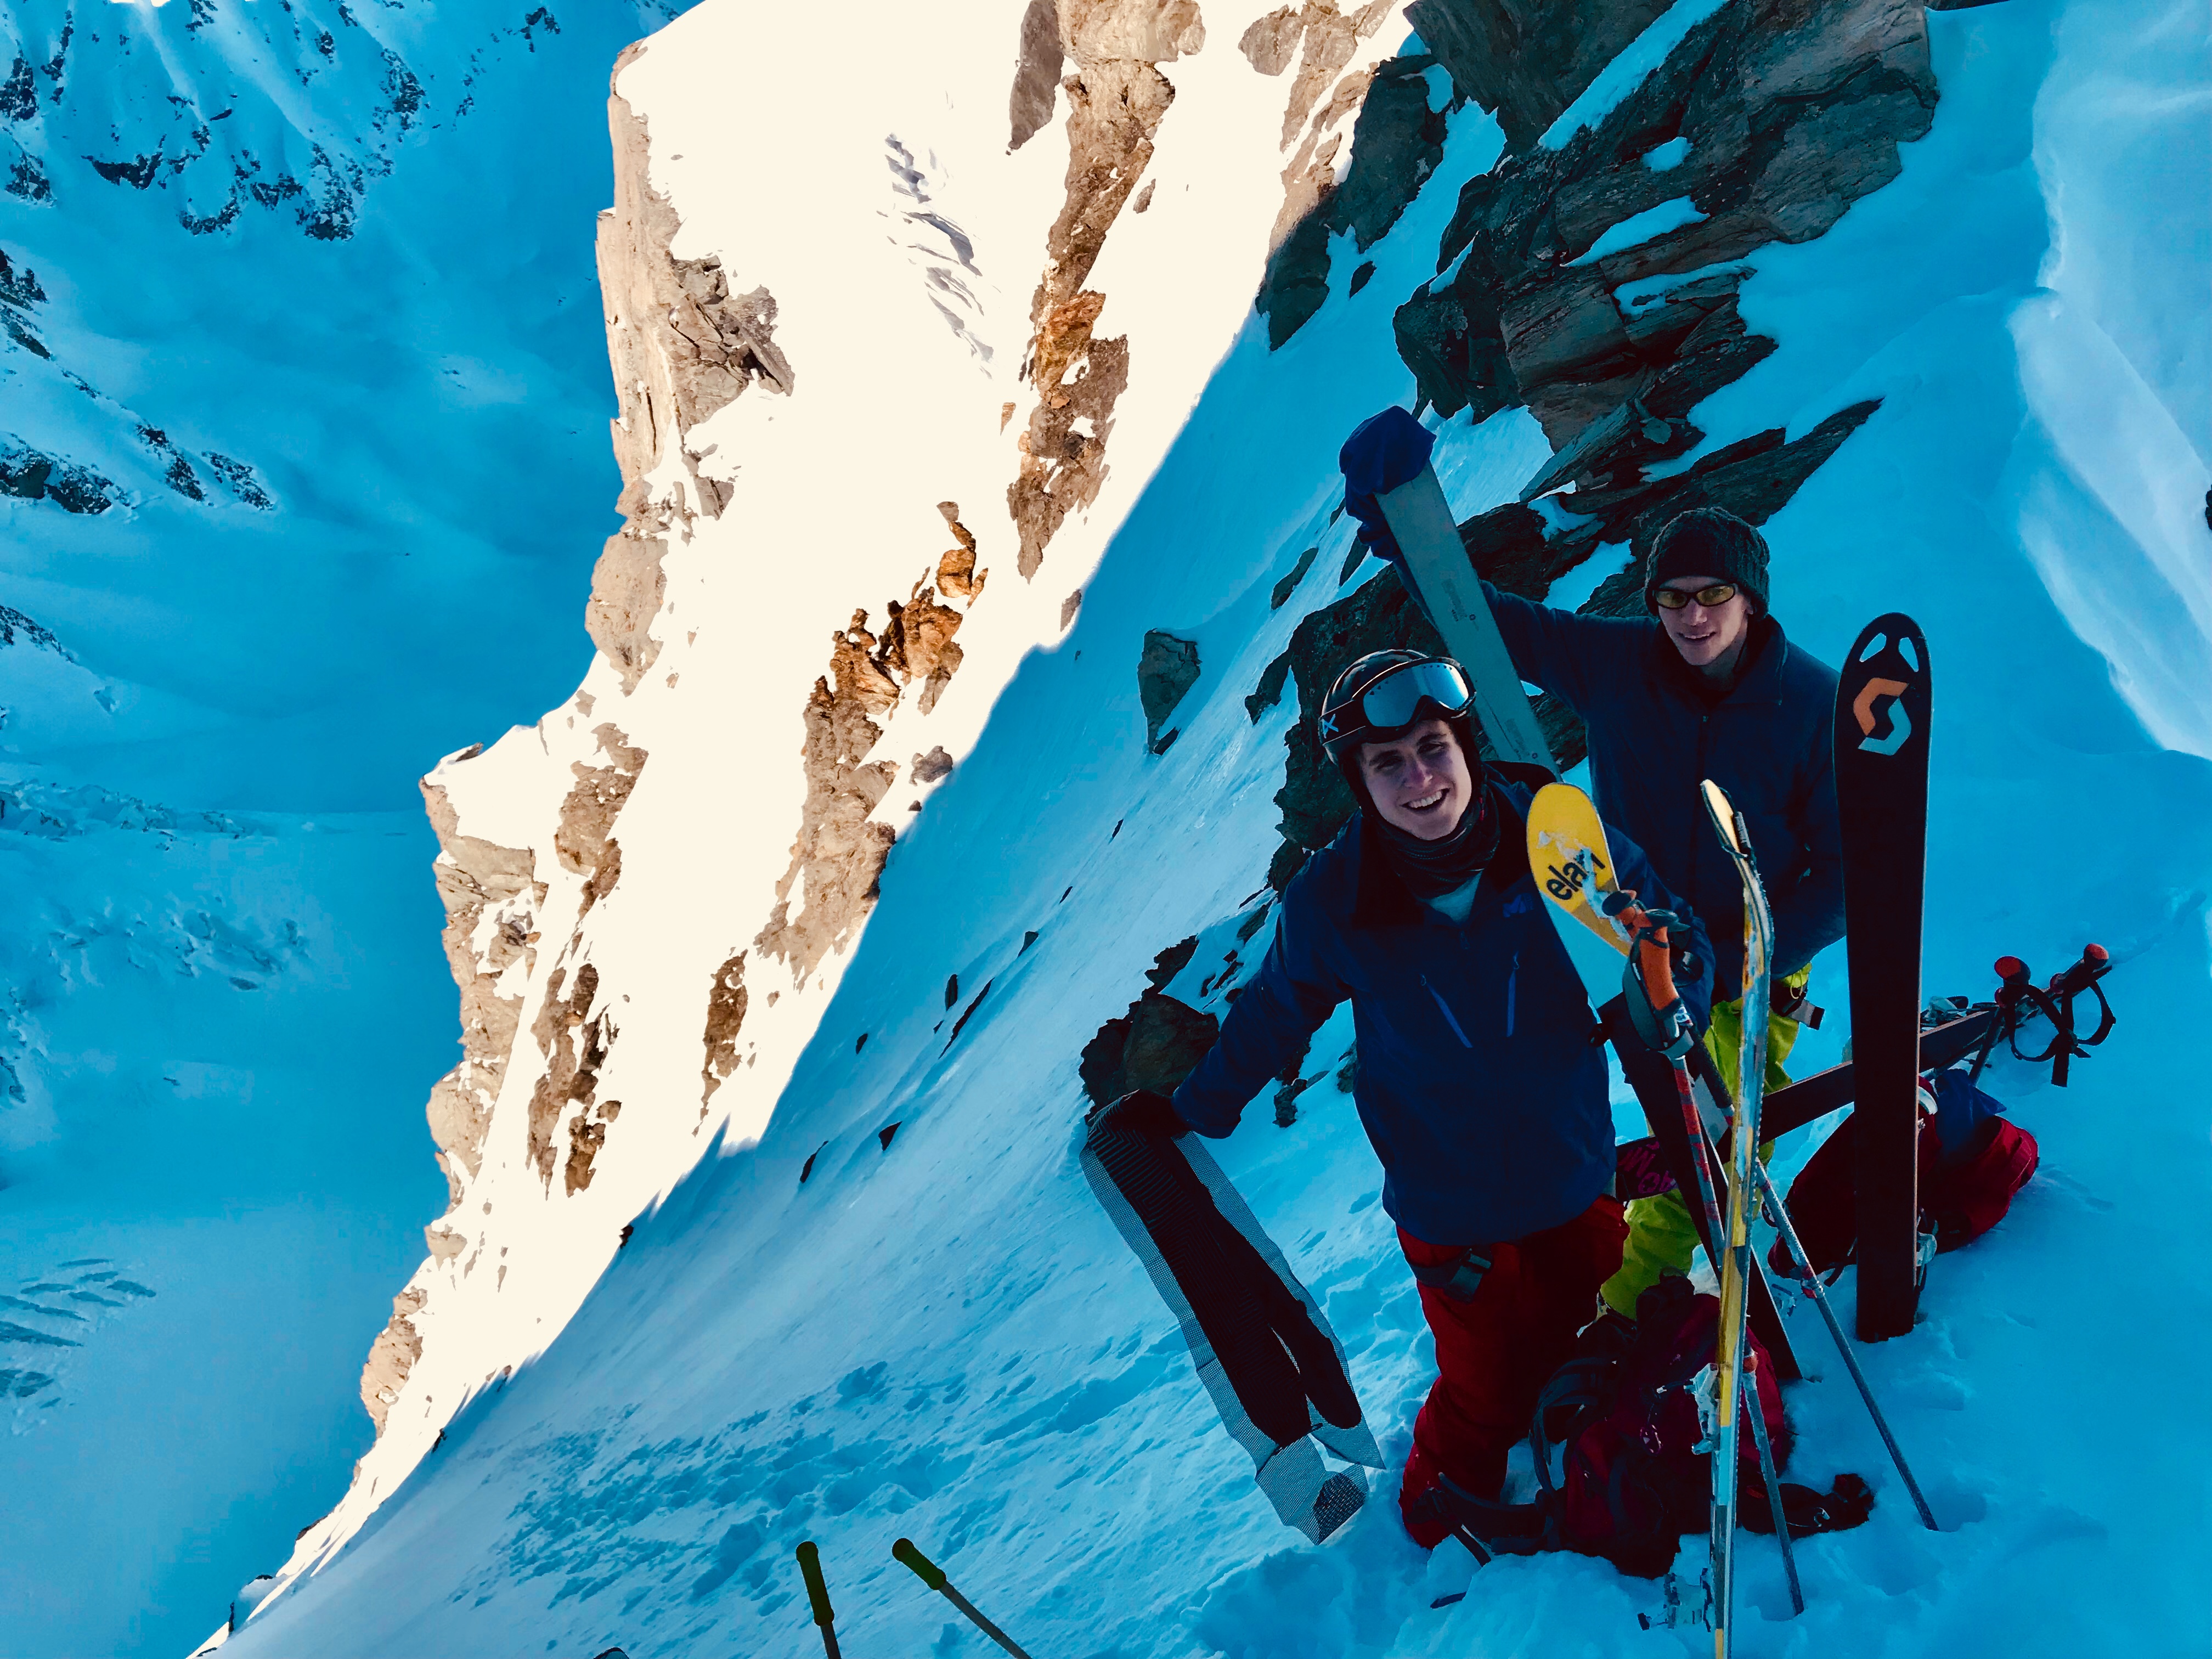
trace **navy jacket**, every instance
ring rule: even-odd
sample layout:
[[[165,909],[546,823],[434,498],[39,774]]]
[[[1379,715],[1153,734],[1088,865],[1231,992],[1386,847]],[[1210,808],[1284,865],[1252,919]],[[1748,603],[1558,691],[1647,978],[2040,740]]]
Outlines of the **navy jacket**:
[[[1227,1136],[1249,1101],[1303,1053],[1311,1035],[1346,997],[1353,1002],[1358,1061],[1355,1103],[1384,1170],[1383,1207],[1411,1235],[1440,1247],[1508,1241],[1568,1222],[1611,1187],[1614,1142],[1603,1057],[1592,1041],[1595,1017],[1526,860],[1527,788],[1492,781],[1493,804],[1504,809],[1501,848],[1480,883],[1466,923],[1455,924],[1413,896],[1388,863],[1379,838],[1361,813],[1309,861],[1284,893],[1272,948],[1228,1013],[1217,1042],[1175,1094],[1176,1112],[1202,1134]],[[1641,853],[1622,837],[1610,840],[1620,884],[1673,907]],[[1711,946],[1693,921],[1687,945],[1701,965],[1677,982],[1701,1025],[1707,1013]]]
[[[1743,953],[1742,889],[1702,802],[1700,780],[1717,781],[1746,818],[1775,921],[1774,971],[1793,973],[1844,933],[1843,869],[1832,749],[1837,673],[1789,641],[1771,617],[1754,621],[1746,669],[1728,696],[1711,706],[1692,688],[1678,654],[1656,620],[1592,617],[1544,607],[1484,585],[1504,639],[1521,677],[1571,705],[1588,726],[1592,796],[1603,818],[1640,844],[1672,889],[1687,897],[1709,930],[1718,954],[1716,994],[1730,1000],[1741,994]]]

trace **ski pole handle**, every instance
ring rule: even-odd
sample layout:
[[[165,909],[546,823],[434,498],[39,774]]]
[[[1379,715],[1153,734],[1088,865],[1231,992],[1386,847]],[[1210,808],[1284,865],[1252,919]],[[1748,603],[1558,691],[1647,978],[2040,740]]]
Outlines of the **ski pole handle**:
[[[797,1546],[796,1558],[805,1582],[815,1623],[827,1631],[834,1623],[834,1613],[821,1567],[817,1547],[810,1539]]]
[[[919,1577],[927,1587],[945,1595],[982,1632],[1014,1659],[1030,1659],[1030,1656],[1003,1631],[978,1610],[949,1580],[946,1574],[930,1561],[908,1539],[900,1538],[892,1547],[893,1557]]]
[[[893,1546],[892,1553],[895,1559],[913,1571],[930,1589],[942,1591],[947,1582],[947,1576],[932,1562],[907,1538],[899,1538]]]

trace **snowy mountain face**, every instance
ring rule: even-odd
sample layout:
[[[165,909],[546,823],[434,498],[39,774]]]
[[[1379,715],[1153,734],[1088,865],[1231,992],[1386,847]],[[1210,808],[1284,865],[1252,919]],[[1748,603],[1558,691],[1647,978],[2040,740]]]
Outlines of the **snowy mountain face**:
[[[1626,572],[1659,525],[1717,501],[1765,524],[1791,637],[1832,662],[1879,611],[1912,611],[1928,632],[1937,690],[1929,988],[1978,993],[2010,949],[2042,967],[2096,937],[2115,951],[2125,1024],[2065,1092],[2021,1095],[2045,1170],[1972,1250],[1938,1262],[1913,1335],[1866,1360],[1946,1528],[1917,1531],[1840,1375],[1793,1388],[1799,1479],[1863,1474],[1878,1495],[1869,1527],[1801,1550],[1813,1601],[1788,1621],[1778,1557],[1747,1546],[1748,1651],[2183,1650],[2196,1624],[2182,1483],[2147,1483],[2084,1401],[2108,1394],[2113,1358],[2201,1369],[2201,1288],[2148,1264],[2187,1260],[2207,1171],[2201,1089],[2157,1039],[2207,1015],[2206,47],[2185,7],[2026,0],[1924,13],[1909,0],[1524,5],[1462,0],[1261,13],[1186,0],[865,7],[818,21],[709,0],[630,49],[612,83],[613,206],[598,222],[622,521],[590,583],[582,684],[534,724],[451,755],[424,781],[464,1057],[430,1094],[447,1199],[360,1380],[379,1438],[228,1638],[242,1653],[804,1652],[813,1641],[790,1552],[810,1535],[853,1650],[981,1650],[887,1554],[908,1534],[1032,1652],[1241,1655],[1659,1650],[1707,1639],[1664,1626],[1658,1587],[1577,1558],[1422,1558],[1375,1500],[1326,1547],[1293,1542],[1254,1488],[1167,1312],[1093,1200],[1075,1165],[1076,1124],[1091,1097],[1173,1081],[1265,945],[1273,895],[1349,810],[1304,719],[1339,666],[1382,644],[1425,641],[1397,584],[1335,513],[1337,445],[1389,402],[1419,404],[1439,435],[1437,465],[1475,565],[1503,586],[1611,611],[1633,600]],[[1344,1091],[1351,1024],[1341,1014],[1222,1146],[1225,1167],[1344,1337],[1386,1454],[1401,1455],[1430,1370],[1425,1334]],[[251,726],[276,759],[196,802],[233,814],[191,846],[267,843],[298,873],[241,880],[189,988],[225,977],[336,989],[336,936],[282,924],[391,893],[242,779],[286,779],[298,811],[380,804],[404,743],[483,708],[426,690],[325,758],[334,729],[288,712]],[[399,102],[362,53],[242,189],[220,233],[316,258],[304,134],[370,183],[349,246],[408,183]],[[450,644],[385,620],[422,598],[362,551],[345,600],[378,644],[549,672],[540,592],[448,531],[440,575],[465,621]],[[170,448],[214,475],[214,451],[254,468],[278,508],[338,493],[313,470],[325,453],[413,454],[405,377],[268,449],[174,416]],[[120,1336],[168,1287],[119,1252],[52,1244],[21,1298]],[[158,156],[181,247],[227,210],[180,115],[84,153]],[[219,775],[168,732],[98,750],[108,787]],[[111,838],[156,832],[75,778],[38,783],[40,810]],[[452,485],[390,490],[344,521],[366,550],[379,525],[438,516]],[[538,414],[555,398],[504,356],[442,377]],[[485,192],[419,196],[380,280]],[[27,626],[24,696],[92,698]],[[125,451],[23,433],[62,465],[121,479]],[[347,702],[343,662],[246,682]],[[472,24],[415,43],[454,88]],[[82,663],[107,661],[27,591],[20,607]],[[529,511],[550,535],[563,469],[538,465]],[[239,617],[275,613],[265,576],[234,577]],[[508,340],[489,300],[440,318]],[[173,1085],[232,1110],[231,1072]]]
[[[442,1200],[420,1103],[455,1051],[429,866],[437,850],[413,781],[441,754],[561,695],[589,652],[574,599],[619,482],[600,424],[611,404],[587,238],[609,179],[603,112],[607,66],[663,9],[299,4],[44,5],[7,7],[0,58],[0,502],[8,521],[0,626],[0,1650],[39,1656],[179,1651],[338,1495],[374,1432],[356,1392],[362,1358]]]

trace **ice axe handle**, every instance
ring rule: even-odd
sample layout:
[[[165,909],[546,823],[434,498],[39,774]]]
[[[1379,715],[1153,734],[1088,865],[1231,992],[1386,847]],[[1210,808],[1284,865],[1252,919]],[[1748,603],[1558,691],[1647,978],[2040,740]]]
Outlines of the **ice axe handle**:
[[[895,1559],[911,1571],[932,1590],[943,1591],[947,1583],[947,1576],[932,1562],[908,1539],[901,1538],[893,1544],[892,1553]]]

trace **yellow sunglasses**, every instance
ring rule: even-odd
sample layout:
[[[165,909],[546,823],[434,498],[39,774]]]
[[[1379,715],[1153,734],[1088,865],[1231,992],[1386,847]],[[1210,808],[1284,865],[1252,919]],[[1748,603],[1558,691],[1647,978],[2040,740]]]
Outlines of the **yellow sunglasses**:
[[[1714,608],[1725,604],[1736,594],[1739,586],[1733,583],[1717,583],[1696,591],[1686,591],[1662,586],[1654,592],[1654,600],[1660,607],[1671,610],[1681,610],[1692,601],[1705,608]]]

